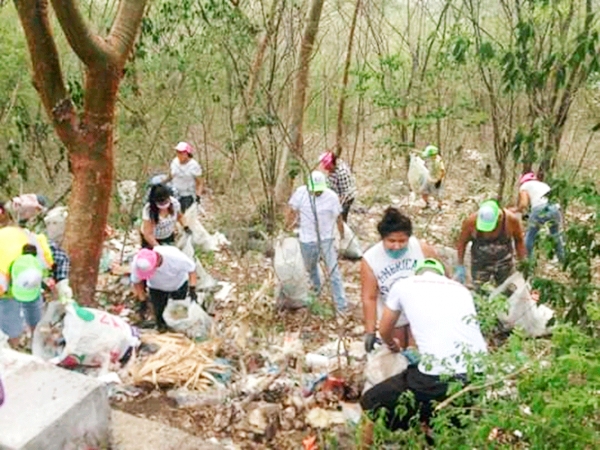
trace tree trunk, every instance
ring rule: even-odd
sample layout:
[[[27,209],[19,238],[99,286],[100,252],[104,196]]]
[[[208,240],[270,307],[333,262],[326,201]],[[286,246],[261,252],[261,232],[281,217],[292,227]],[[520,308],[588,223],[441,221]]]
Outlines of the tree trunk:
[[[344,121],[344,112],[347,88],[349,76],[349,72],[352,56],[353,43],[357,19],[361,4],[361,0],[356,0],[355,8],[353,14],[351,23],[343,75],[341,93],[338,108],[336,138],[336,153],[339,157],[342,152],[342,147],[341,143],[343,135]]]
[[[291,111],[291,120],[289,129],[290,143],[290,149],[292,154],[301,160],[303,153],[303,121],[305,109],[306,93],[308,85],[309,68],[314,44],[318,29],[324,0],[313,0],[310,9],[308,21],[304,30],[301,42],[297,69],[297,73],[294,84]],[[287,173],[286,168],[290,152],[283,152],[286,157],[282,162],[282,167],[279,174],[276,191],[278,196],[277,203],[283,203],[291,193],[293,180]]]

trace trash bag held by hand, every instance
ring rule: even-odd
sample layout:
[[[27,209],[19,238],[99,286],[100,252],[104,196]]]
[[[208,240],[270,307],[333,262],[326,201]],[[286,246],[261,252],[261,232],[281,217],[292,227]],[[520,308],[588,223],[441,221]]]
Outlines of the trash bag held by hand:
[[[409,362],[407,358],[401,353],[397,353],[391,352],[386,346],[382,346],[367,355],[367,362],[364,371],[365,383],[364,392],[372,387],[393,376],[403,372],[408,368]]]
[[[205,340],[209,338],[210,333],[212,326],[212,319],[197,302],[192,301],[189,297],[183,300],[177,300],[169,299],[168,303],[163,313],[163,317],[168,327],[174,331],[183,333],[190,338],[196,340]]]
[[[335,233],[336,243],[338,247],[339,254],[343,257],[352,260],[357,260],[362,258],[363,254],[360,241],[348,224],[344,223],[344,238],[340,239],[339,233],[336,226]]]
[[[294,237],[282,237],[277,239],[275,243],[274,268],[277,277],[281,284],[282,295],[289,299],[303,301],[307,300],[308,294],[308,278],[306,273],[298,239]]]
[[[409,186],[412,192],[418,193],[422,193],[426,187],[428,181],[430,176],[429,171],[426,166],[424,160],[419,157],[415,155],[410,155],[410,161],[408,175]]]

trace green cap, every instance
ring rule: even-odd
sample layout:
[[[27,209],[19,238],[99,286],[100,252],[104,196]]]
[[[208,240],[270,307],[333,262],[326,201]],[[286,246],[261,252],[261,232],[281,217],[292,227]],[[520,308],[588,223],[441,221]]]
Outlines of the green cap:
[[[496,229],[500,215],[500,208],[498,202],[495,200],[487,200],[481,204],[477,214],[476,227],[477,230],[483,232],[490,232]]]
[[[38,299],[41,293],[41,288],[43,277],[43,270],[41,264],[36,256],[27,254],[20,256],[13,261],[10,272],[11,282],[11,292],[15,300],[23,302],[30,302]]]
[[[418,274],[425,269],[429,269],[434,271],[441,275],[445,275],[445,269],[442,263],[435,259],[431,258],[427,258],[427,259],[417,262],[415,269],[415,274]]]
[[[311,174],[307,184],[308,190],[311,192],[321,192],[327,190],[327,181],[326,177],[322,172],[318,171],[313,171]]]
[[[427,145],[423,151],[422,153],[422,157],[425,158],[429,158],[438,155],[439,151],[438,147],[437,147],[433,145]]]

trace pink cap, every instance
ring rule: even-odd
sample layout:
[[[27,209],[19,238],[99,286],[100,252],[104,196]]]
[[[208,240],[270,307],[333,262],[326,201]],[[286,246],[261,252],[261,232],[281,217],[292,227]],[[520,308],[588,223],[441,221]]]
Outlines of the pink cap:
[[[333,168],[334,155],[332,152],[328,151],[321,154],[319,158],[319,161],[326,170],[329,170]]]
[[[191,155],[192,155],[194,151],[192,146],[189,143],[185,142],[180,142],[175,146],[175,150],[179,152],[185,152]]]
[[[141,249],[137,254],[134,259],[133,264],[133,269],[135,276],[141,280],[147,280],[152,277],[157,267],[158,258],[158,254],[154,251],[150,249]]]
[[[529,172],[522,175],[519,180],[519,185],[520,185],[528,181],[536,180],[537,178],[534,172]]]

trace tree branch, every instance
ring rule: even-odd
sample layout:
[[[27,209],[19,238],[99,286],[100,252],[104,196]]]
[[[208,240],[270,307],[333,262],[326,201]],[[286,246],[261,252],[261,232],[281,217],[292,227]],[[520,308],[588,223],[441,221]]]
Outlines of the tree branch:
[[[107,47],[100,37],[93,33],[90,26],[86,22],[81,14],[75,1],[73,0],[51,0],[55,14],[68,41],[70,46],[81,61],[88,67],[96,66],[103,63],[109,55]],[[48,1],[46,0],[40,0],[40,3]]]
[[[147,2],[147,0],[121,0],[117,12],[115,19],[107,40],[108,43],[120,61],[125,62],[133,48],[144,13]]]
[[[47,114],[52,121],[61,140],[65,144],[77,138],[78,118],[74,107],[64,83],[59,57],[48,19],[48,0],[14,0],[15,5],[26,37],[32,64],[34,85],[39,94]]]

